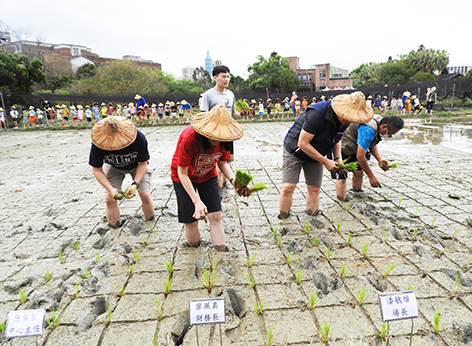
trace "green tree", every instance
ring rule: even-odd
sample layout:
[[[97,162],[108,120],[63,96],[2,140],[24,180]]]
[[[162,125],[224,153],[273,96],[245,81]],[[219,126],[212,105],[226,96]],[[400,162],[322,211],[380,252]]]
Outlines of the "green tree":
[[[79,67],[76,72],[76,78],[80,80],[81,79],[89,79],[95,76],[98,70],[97,66],[91,63],[87,63]]]
[[[390,60],[385,63],[379,64],[378,69],[378,74],[380,79],[380,83],[384,85],[396,84],[400,84],[408,82],[412,77],[415,74],[416,70],[404,62],[396,60]]]
[[[0,89],[10,91],[30,92],[34,83],[43,83],[45,80],[45,76],[42,71],[43,63],[38,59],[34,59],[30,62],[26,56],[14,54],[6,54],[0,51]]]
[[[196,86],[204,90],[205,90],[209,89],[212,85],[213,81],[212,78],[207,70],[200,66],[195,69],[192,77],[194,82]]]
[[[350,76],[353,80],[353,84],[355,87],[360,86],[377,86],[382,84],[381,79],[380,73],[379,68],[380,70],[380,64],[370,62],[372,63],[362,64],[351,72]]]
[[[426,49],[422,44],[417,51],[411,51],[407,56],[401,56],[401,59],[408,61],[411,65],[413,67],[418,71],[429,73],[437,73],[441,72],[445,68],[446,68],[449,62],[449,54],[444,50]]]
[[[273,91],[277,89],[280,91],[290,91],[295,89],[298,87],[299,83],[296,73],[290,69],[288,60],[284,59],[274,51],[267,60],[261,55],[257,56],[258,61],[248,67],[248,71],[250,74],[247,80],[248,85],[253,89],[264,88],[269,88],[269,91]]]

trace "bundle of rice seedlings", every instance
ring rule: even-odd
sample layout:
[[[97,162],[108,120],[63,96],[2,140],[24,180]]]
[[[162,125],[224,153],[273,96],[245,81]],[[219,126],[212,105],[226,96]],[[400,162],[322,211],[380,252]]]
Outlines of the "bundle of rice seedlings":
[[[251,109],[247,103],[245,101],[241,100],[237,100],[235,104],[235,108],[237,112],[241,113],[242,112],[249,111]]]
[[[393,169],[397,168],[398,166],[398,164],[396,163],[392,163],[388,165],[388,168]]]
[[[345,160],[344,160],[340,163],[337,164],[338,170],[344,170],[349,172],[351,171],[355,171],[359,170],[358,166],[358,162],[354,162],[346,163],[347,159]]]
[[[235,184],[235,188],[238,189],[246,188],[252,181],[253,180],[253,176],[247,173],[240,170],[236,170]],[[249,189],[251,194],[256,191],[259,191],[264,189],[268,187],[265,184],[261,183],[257,183]]]

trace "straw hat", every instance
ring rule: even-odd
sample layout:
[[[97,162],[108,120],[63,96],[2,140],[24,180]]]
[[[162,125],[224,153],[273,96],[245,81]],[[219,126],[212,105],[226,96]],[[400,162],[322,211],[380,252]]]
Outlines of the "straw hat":
[[[61,108],[67,108],[67,107],[64,103],[63,105],[62,103]]]
[[[411,96],[412,101],[413,100],[417,98],[416,95],[412,95],[414,96]]]
[[[75,110],[77,108],[73,105],[71,105],[70,108],[71,109]]]
[[[182,100],[181,103],[182,105],[186,105],[187,103],[187,101],[186,100]]]
[[[78,105],[77,108],[78,109],[80,110],[84,108],[83,107],[82,105]]]
[[[164,104],[160,103],[159,102],[158,107],[163,107],[163,105]]]
[[[54,106],[58,109],[60,109],[62,107],[59,105]]]
[[[170,103],[171,102],[167,101],[166,100],[165,105],[170,105]]]
[[[135,99],[137,100],[142,98],[141,97],[139,94],[136,94],[134,98]]]
[[[87,104],[85,108],[90,108],[89,104],[88,106]]]
[[[103,102],[102,101],[101,106],[105,106],[107,105]]]
[[[137,136],[137,129],[133,122],[124,117],[118,116],[108,116],[108,117],[96,123],[91,130],[91,138],[93,143],[100,149],[108,151],[113,151],[122,149],[128,146],[134,142]]]
[[[240,139],[243,135],[243,130],[240,124],[232,118],[226,106],[222,105],[218,105],[210,111],[201,113],[195,116],[192,122],[192,128],[198,133],[210,139],[218,141],[229,142]]]
[[[348,120],[351,123],[365,123],[369,121],[373,118],[374,113],[372,108],[366,102],[365,95],[361,92],[356,92],[349,94],[344,94],[338,95],[334,97],[331,103],[333,109],[340,119]]]
[[[406,91],[402,94],[406,96],[406,97],[410,97],[411,95],[412,94],[408,91]]]
[[[152,107],[156,107],[156,104],[154,103],[150,106]]]
[[[269,97],[267,100],[267,102],[271,102],[272,101]]]
[[[128,105],[129,107],[133,106],[133,103],[130,102]]]

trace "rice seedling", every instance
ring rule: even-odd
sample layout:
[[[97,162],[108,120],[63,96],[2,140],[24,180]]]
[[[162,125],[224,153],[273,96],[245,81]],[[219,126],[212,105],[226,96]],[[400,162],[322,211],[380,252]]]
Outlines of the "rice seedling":
[[[84,268],[83,273],[80,275],[85,279],[89,279],[91,277],[90,270],[89,272],[88,268]]]
[[[357,297],[359,305],[360,306],[362,306],[364,300],[366,295],[366,291],[363,287],[361,290],[356,290]]]
[[[167,261],[169,262],[165,262],[165,265],[167,270],[169,274],[172,274],[174,270],[173,263],[172,261]]]
[[[240,170],[237,170],[235,175],[235,179],[234,184],[236,189],[240,189],[245,188],[252,182],[253,178],[253,176],[247,173]],[[261,183],[257,183],[252,186],[249,190],[249,195],[250,195],[254,192],[262,190],[268,187],[265,184]]]
[[[22,290],[20,292],[20,299],[22,303],[26,303],[27,299],[26,293]]]
[[[362,253],[364,258],[367,259],[369,258],[368,251],[368,243],[364,243],[364,245],[363,243],[361,247]]]
[[[388,165],[388,168],[393,169],[397,168],[398,166],[398,164],[396,163],[392,163]]]
[[[330,260],[331,256],[331,251],[329,247],[327,247],[326,250],[327,252],[326,257],[328,261]]]
[[[290,252],[287,252],[286,254],[286,258],[287,264],[290,264],[294,259],[294,258]]]
[[[345,265],[343,265],[341,269],[340,276],[341,279],[344,279],[345,275]]]
[[[323,343],[327,343],[330,329],[330,326],[328,322],[325,322],[323,326],[320,326],[320,336],[321,340]]]
[[[153,220],[150,220],[149,223],[150,223],[151,233],[155,232],[154,231],[154,224]]]
[[[109,325],[112,321],[112,313],[109,307],[107,307],[107,312],[106,310],[108,319],[109,320],[108,323]]]
[[[370,222],[368,221],[366,221],[364,225],[367,230],[370,228]]]
[[[382,238],[382,242],[385,243],[387,234],[387,230],[385,227],[383,230]]]
[[[460,232],[460,230],[458,230],[453,234],[452,239],[453,240],[457,240],[457,237]]]
[[[415,215],[417,215],[419,208],[419,207],[418,205],[415,211]]]
[[[409,284],[407,288],[407,290],[413,290],[414,288],[415,287],[411,284]]]
[[[132,253],[136,263],[137,262],[138,262],[140,258],[140,253],[137,251],[133,251]]]
[[[135,265],[136,264],[132,263],[128,265],[126,265],[126,267],[127,269],[131,276],[132,275],[134,274]]]
[[[386,198],[389,199],[390,194],[390,190],[389,192],[388,190]]]
[[[276,243],[279,247],[281,242],[281,237],[279,236],[278,235],[276,239]]]
[[[274,226],[272,230],[274,238],[278,237],[277,236],[277,228],[275,227]]]
[[[169,279],[164,280],[164,289],[163,293],[165,297],[171,292],[172,284],[173,279],[167,278]]]
[[[97,253],[95,253],[95,257],[96,263],[98,263],[100,259],[100,255],[97,251]]]
[[[402,197],[399,198],[398,207],[400,208],[401,207]]]
[[[272,346],[273,344],[273,324],[271,323],[268,333],[268,346]]]
[[[75,290],[74,297],[76,298],[78,297],[79,289],[81,283],[81,279],[79,278],[78,277],[76,281]]]
[[[247,261],[247,265],[250,269],[253,265],[255,260],[255,254],[253,254],[249,257],[248,257]]]
[[[297,284],[300,284],[301,281],[303,276],[303,270],[301,270],[297,272],[296,275],[296,280]]]
[[[51,312],[51,318],[46,320],[46,321],[51,329],[52,329],[56,328],[59,324],[59,317],[60,316],[56,315],[55,309],[52,309]]]
[[[349,203],[346,203],[345,206],[345,210],[348,211],[349,209]]]
[[[375,198],[372,198],[372,204],[375,204]]]
[[[390,267],[388,267],[385,271],[384,269],[383,276],[386,277],[392,270],[393,272],[393,270],[396,266],[395,264],[391,264]]]
[[[60,253],[59,256],[59,258],[62,264],[66,263],[65,262],[65,255],[62,253]]]
[[[466,262],[466,270],[469,270],[470,269],[470,265],[471,255],[469,255]]]
[[[434,313],[433,320],[433,329],[435,334],[438,335],[439,333],[439,325],[441,316],[439,311],[437,311]]]
[[[49,270],[48,268],[44,276],[46,280],[46,281],[50,281],[51,277],[51,275]]]
[[[119,297],[122,297],[123,296],[125,292],[125,288],[124,285],[121,285],[121,288],[119,285],[118,290],[117,296]]]
[[[316,303],[318,299],[318,295],[313,292],[311,292],[309,304],[310,310],[313,310],[315,307]]]
[[[313,243],[315,247],[318,247],[320,243],[320,241],[318,237],[316,236],[314,236],[313,239]]]
[[[161,302],[159,298],[157,298],[155,304],[157,319],[160,321],[162,318],[162,306]]]
[[[254,312],[259,315],[263,315],[262,314],[264,310],[264,304],[262,301],[258,304],[257,302],[254,304],[253,311]]]
[[[246,275],[248,279],[247,284],[251,286],[253,289],[256,285],[255,276],[251,273],[250,273],[246,274]]]
[[[431,263],[427,268],[425,272],[426,273],[432,272],[431,271],[433,267],[434,263]]]
[[[459,284],[458,275],[456,275],[454,283],[454,287],[453,289],[452,294],[454,297],[456,293],[459,286]]]
[[[414,236],[415,241],[417,238],[417,230],[415,227],[413,230]]]
[[[305,225],[305,230],[307,235],[309,236],[310,230],[310,226],[309,222],[306,222]]]
[[[390,330],[390,328],[387,328],[387,324],[384,322],[382,325],[380,333],[380,335],[379,335],[381,339],[385,341],[387,337]]]
[[[337,222],[336,226],[336,230],[339,234],[340,233],[341,227],[341,222]]]
[[[0,325],[0,334],[3,333],[4,333],[6,322],[6,320],[4,320]]]
[[[352,235],[348,235],[347,244],[349,246],[351,246],[352,242]]]
[[[202,274],[201,281],[203,284],[207,289],[208,293],[211,293],[216,279],[216,273],[212,270],[204,268],[202,268]]]
[[[449,242],[443,249],[440,254],[441,255],[442,255],[448,251],[449,249]]]
[[[434,217],[432,221],[431,227],[433,227],[436,220],[436,217]]]
[[[149,244],[149,238],[148,234],[142,242],[141,240],[141,244],[144,246],[150,245]]]
[[[78,240],[74,240],[76,241],[72,242],[72,247],[76,250],[78,250],[80,246],[80,244]]]
[[[339,163],[337,163],[338,171],[340,170],[344,170],[348,172],[357,171],[358,169],[358,162],[353,162],[347,163],[345,162],[349,159],[346,159]]]

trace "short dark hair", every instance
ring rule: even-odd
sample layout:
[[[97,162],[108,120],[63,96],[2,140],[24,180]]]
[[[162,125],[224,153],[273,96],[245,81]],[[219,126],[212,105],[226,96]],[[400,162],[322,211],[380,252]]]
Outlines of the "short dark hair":
[[[384,117],[383,117],[379,124],[386,124],[388,129],[391,130],[398,130],[403,129],[404,125],[404,121],[402,117],[398,115],[388,115]]]
[[[221,73],[230,73],[230,71],[228,67],[224,65],[218,65],[213,67],[212,76],[216,76],[220,74]]]

